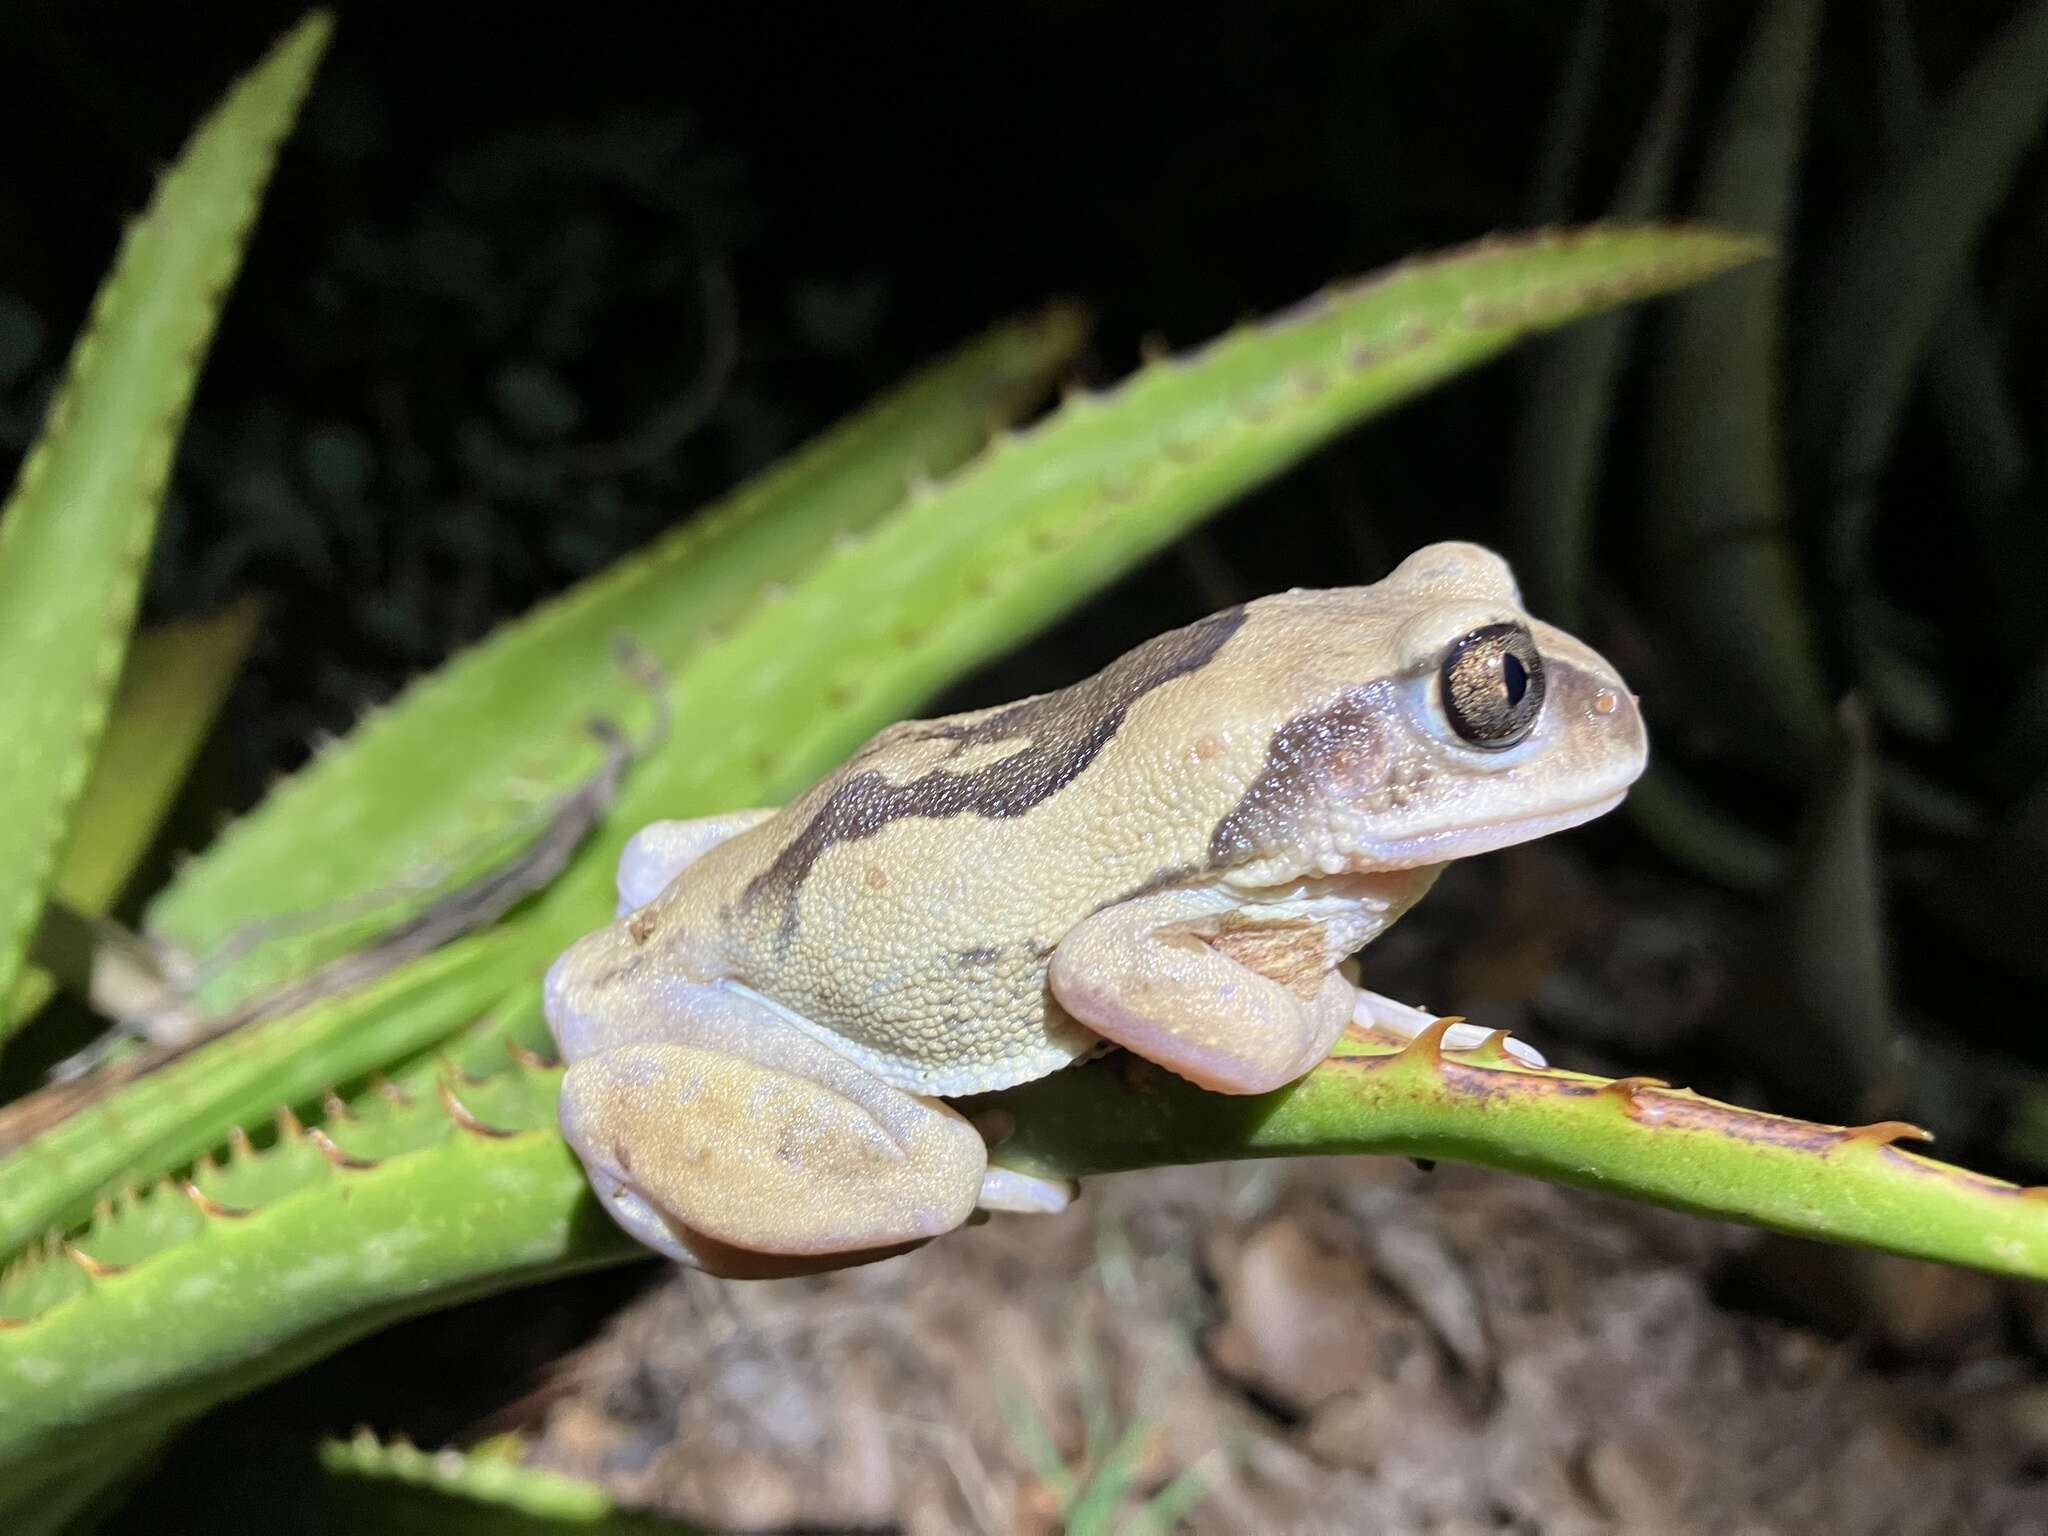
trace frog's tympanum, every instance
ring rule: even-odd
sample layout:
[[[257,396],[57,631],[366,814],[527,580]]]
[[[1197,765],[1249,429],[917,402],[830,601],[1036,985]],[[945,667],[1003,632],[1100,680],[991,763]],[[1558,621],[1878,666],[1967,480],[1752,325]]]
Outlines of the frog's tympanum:
[[[1115,1045],[1219,1094],[1263,1094],[1308,1073],[1352,1022],[1413,1036],[1433,1016],[1359,988],[1351,958],[1420,898],[1447,862],[1574,826],[1613,808],[1645,765],[1646,737],[1633,696],[1601,655],[1524,612],[1509,568],[1481,547],[1447,542],[1420,549],[1375,586],[1269,595],[1152,639],[1075,685],[998,708],[889,727],[792,805],[649,826],[630,842],[619,867],[620,916],[564,953],[546,979],[546,1014],[566,1061],[560,1122],[608,1210],[635,1237],[670,1256],[721,1273],[771,1273],[933,1238],[983,1210],[1057,1210],[1073,1189],[991,1167],[982,1133],[945,1100],[1036,1079]]]

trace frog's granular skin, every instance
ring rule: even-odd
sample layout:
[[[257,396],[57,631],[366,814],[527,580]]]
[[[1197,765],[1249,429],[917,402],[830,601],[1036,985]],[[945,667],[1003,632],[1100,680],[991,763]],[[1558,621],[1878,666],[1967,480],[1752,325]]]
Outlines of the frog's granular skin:
[[[801,1280],[731,1284],[681,1272],[629,1311],[572,1368],[572,1390],[553,1405],[536,1453],[544,1464],[597,1477],[623,1497],[724,1529],[894,1527],[914,1532],[1058,1530],[1061,1507],[1033,1457],[1037,1435],[1078,1464],[1093,1411],[1099,1444],[1136,1425],[1127,1513],[1180,1472],[1196,1467],[1204,1493],[1182,1528],[1198,1531],[1542,1532],[1546,1536],[1632,1532],[1925,1536],[2048,1531],[2048,1431],[2035,1372],[1993,1326],[1998,1288],[1965,1276],[1928,1294],[1928,1267],[1833,1253],[1830,1285],[1872,1274],[1969,1335],[1967,1368],[1878,1370],[1847,1344],[1717,1303],[1708,1278],[1756,1254],[1763,1239],[1739,1230],[1479,1171],[1336,1160],[1162,1171],[1101,1181],[1063,1217],[1004,1219],[867,1269]]]

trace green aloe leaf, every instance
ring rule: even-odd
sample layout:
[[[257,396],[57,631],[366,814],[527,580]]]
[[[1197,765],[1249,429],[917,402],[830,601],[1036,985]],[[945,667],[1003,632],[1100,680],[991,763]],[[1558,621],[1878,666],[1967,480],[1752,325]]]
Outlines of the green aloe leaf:
[[[317,1450],[324,1485],[309,1497],[302,1487],[295,1492],[324,1519],[340,1528],[377,1531],[392,1536],[415,1532],[423,1536],[515,1536],[519,1533],[590,1533],[594,1536],[683,1536],[690,1526],[620,1509],[609,1493],[592,1481],[522,1464],[487,1447],[474,1451],[424,1451],[403,1440],[381,1441],[364,1429],[349,1438],[326,1440]]]
[[[326,42],[329,21],[317,12],[284,38],[198,129],[159,185],[150,210],[129,229],[38,440],[24,459],[13,493],[0,513],[0,758],[0,783],[7,786],[8,814],[0,820],[0,997],[9,997],[56,870],[74,807],[84,788],[122,664],[158,508],[199,369],[275,159]],[[0,1014],[0,1035],[15,1013]]]
[[[440,1097],[393,1105],[376,1097],[315,1133],[289,1126],[278,1148],[203,1167],[193,1179],[114,1204],[77,1240],[19,1261],[0,1285],[0,1448],[0,1516],[34,1509],[49,1488],[93,1480],[109,1447],[150,1441],[186,1417],[399,1318],[497,1289],[640,1256],[603,1214],[551,1123],[557,1069],[521,1068],[482,1082],[446,1082]],[[1067,1177],[1201,1160],[1321,1154],[1380,1154],[1466,1161],[1717,1217],[2014,1275],[2048,1279],[2048,1198],[1901,1150],[1912,1126],[1828,1127],[1742,1110],[1642,1079],[1614,1081],[1522,1066],[1494,1039],[1473,1052],[1443,1052],[1439,1025],[1401,1052],[1357,1043],[1280,1093],[1243,1099],[1207,1094],[1159,1071],[1093,1063],[969,1105],[1014,1123],[995,1160],[1033,1174]]]
[[[407,984],[417,965],[388,980],[406,1008],[381,1023],[376,998],[358,994],[235,1032],[99,1098],[54,1089],[0,1113],[0,1235],[18,1243],[48,1222],[72,1219],[110,1180],[151,1178],[206,1150],[268,1100],[302,1106],[323,1087],[397,1069],[486,1009],[473,990],[498,977],[495,1014],[520,1015],[553,953],[607,915],[618,848],[645,821],[776,800],[803,788],[873,731],[1102,586],[1206,515],[1346,427],[1500,351],[1527,334],[1716,272],[1754,254],[1749,243],[1705,230],[1633,228],[1500,240],[1405,265],[1324,294],[1270,322],[1242,327],[1188,357],[1155,361],[1103,395],[1078,395],[1027,431],[1004,435],[942,482],[925,487],[859,537],[834,537],[809,568],[748,601],[668,673],[673,746],[636,766],[609,817],[567,873],[521,919],[463,944],[504,941],[445,988]]]
[[[1821,668],[1818,641],[1789,536],[1788,470],[1780,412],[1785,263],[1740,272],[1673,305],[1652,376],[1647,475],[1654,514],[1649,528],[1659,586],[1687,652],[1688,699],[1710,712],[1751,762],[1782,771],[1812,769],[1824,752],[1829,720],[1829,688]],[[1783,0],[1758,8],[1755,30],[1712,134],[1696,202],[1700,216],[1783,244],[1789,233],[1805,129],[1820,0]]]
[[[674,675],[715,637],[844,539],[855,537],[904,501],[907,485],[954,469],[1045,393],[1083,340],[1081,316],[1063,305],[999,328],[914,379],[654,545],[548,602],[420,681],[275,791],[182,872],[149,909],[150,933],[199,958],[281,915],[307,915],[226,967],[201,993],[209,1007],[226,1008],[354,949],[533,838],[546,805],[598,768],[603,751],[584,726],[595,717],[614,721],[631,736],[646,733],[651,700],[617,654],[621,639]],[[707,742],[681,718],[671,738],[678,756],[703,751]]]
[[[511,928],[469,936],[366,986],[277,1019],[245,1027],[130,1080],[127,1061],[113,1065],[117,1088],[92,1079],[54,1085],[0,1110],[0,1253],[11,1252],[45,1229],[81,1219],[101,1191],[154,1178],[220,1145],[232,1128],[259,1126],[279,1105],[311,1110],[331,1087],[400,1068],[433,1050],[438,1042],[484,1014],[505,994],[508,975],[526,974],[545,959],[528,934]]]
[[[260,610],[255,603],[243,603],[209,617],[164,625],[140,632],[132,643],[90,777],[74,811],[74,824],[53,881],[51,898],[83,914],[104,914],[111,906],[148,848],[228,694],[256,632]],[[8,1010],[17,1025],[33,1016],[53,987],[49,974],[32,967],[20,977]]]
[[[854,541],[840,540],[812,571],[748,615],[674,682],[699,751],[656,758],[634,779],[615,825],[531,916],[398,971],[380,1010],[362,1009],[362,995],[323,1006],[322,1051],[356,1047],[395,1013],[441,1009],[440,1033],[481,1011],[470,985],[494,980],[509,1003],[529,1001],[542,949],[602,918],[614,842],[635,815],[683,810],[816,773],[857,736],[1117,573],[1193,520],[1351,422],[1496,352],[1531,330],[1698,277],[1748,256],[1750,246],[1709,232],[1634,230],[1504,241],[1404,267],[1228,337],[1190,358],[1151,366],[1105,397],[1077,397],[1044,424],[1009,438]],[[631,1253],[585,1196],[581,1175],[552,1129],[551,1079],[524,1068],[461,1087],[451,1118],[422,1096],[386,1114],[327,1115],[318,1134],[288,1129],[276,1153],[200,1167],[189,1198],[176,1185],[115,1204],[76,1245],[25,1258],[0,1288],[0,1313],[26,1319],[0,1334],[0,1401],[27,1404],[25,1415],[0,1422],[0,1490],[35,1507],[53,1478],[74,1489],[119,1464],[110,1447],[148,1445],[192,1413],[422,1306]],[[139,1178],[192,1153],[195,1126],[219,1138],[261,1092],[303,1072],[300,1017],[228,1037],[77,1112],[0,1163],[0,1184],[21,1210],[68,1210],[119,1168]],[[419,1032],[399,1028],[351,1060],[365,1074]]]

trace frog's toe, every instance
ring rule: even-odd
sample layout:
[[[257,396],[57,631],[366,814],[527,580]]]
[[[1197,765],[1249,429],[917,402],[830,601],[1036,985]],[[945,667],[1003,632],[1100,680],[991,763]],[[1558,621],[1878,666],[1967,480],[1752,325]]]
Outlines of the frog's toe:
[[[984,1172],[976,1204],[980,1210],[1027,1214],[1059,1214],[1077,1198],[1081,1188],[1076,1180],[1040,1177],[1001,1167],[990,1167]]]
[[[1442,1041],[1443,1048],[1453,1050],[1471,1050],[1482,1046],[1496,1032],[1480,1025],[1462,1022],[1453,1025],[1445,1031]],[[1536,1048],[1513,1036],[1509,1036],[1502,1041],[1502,1050],[1531,1067],[1545,1068],[1549,1065],[1546,1057]]]

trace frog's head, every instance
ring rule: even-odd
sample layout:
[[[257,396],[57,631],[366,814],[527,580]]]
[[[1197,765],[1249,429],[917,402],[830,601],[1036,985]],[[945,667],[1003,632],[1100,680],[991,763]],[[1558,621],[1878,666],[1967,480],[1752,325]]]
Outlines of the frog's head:
[[[1267,742],[1263,767],[1211,839],[1217,865],[1272,866],[1285,847],[1294,850],[1290,874],[1414,869],[1521,842],[1592,819],[1613,808],[1645,767],[1648,738],[1634,697],[1612,666],[1589,646],[1525,613],[1511,570],[1499,556],[1472,544],[1442,543],[1420,549],[1374,586],[1316,593],[1292,593],[1254,605],[1256,619],[1271,619],[1301,637],[1292,665],[1310,682]]]

